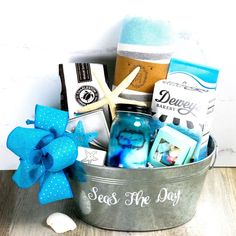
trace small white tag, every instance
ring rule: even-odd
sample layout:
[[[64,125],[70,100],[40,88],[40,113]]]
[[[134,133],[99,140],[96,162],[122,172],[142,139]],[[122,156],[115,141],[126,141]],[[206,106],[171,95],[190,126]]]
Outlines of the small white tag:
[[[106,156],[106,152],[101,150],[91,149],[93,148],[78,147],[78,155],[77,160],[82,162],[85,163],[92,164],[96,165],[103,166],[105,161]]]

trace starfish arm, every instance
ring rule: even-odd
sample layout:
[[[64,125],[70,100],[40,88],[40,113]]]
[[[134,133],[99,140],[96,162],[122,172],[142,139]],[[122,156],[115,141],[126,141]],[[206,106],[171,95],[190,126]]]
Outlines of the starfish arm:
[[[103,106],[106,104],[108,104],[110,108],[112,119],[112,121],[115,117],[115,108],[117,103],[126,103],[140,105],[147,105],[143,102],[140,102],[132,100],[124,99],[118,97],[118,95],[126,89],[132,82],[140,71],[140,67],[136,67],[117,87],[115,90],[111,92],[105,81],[101,80],[96,74],[97,73],[92,72],[96,81],[97,81],[101,89],[103,90],[104,94],[104,98],[94,103],[88,105],[79,109],[77,112],[79,113],[91,111]]]
[[[117,96],[125,90],[133,81],[136,77],[140,70],[140,67],[137,67],[125,78],[124,79],[113,91],[114,92],[112,92],[114,96]]]
[[[107,97],[111,96],[111,92],[112,93],[105,81],[99,78],[96,73],[92,71],[92,73],[95,79],[98,83],[103,92],[104,92],[105,96],[106,97]]]
[[[115,110],[116,106],[115,103],[111,102],[113,103],[109,103],[109,104],[111,115],[112,120],[114,120],[114,119],[116,115],[115,114]]]
[[[98,83],[100,87],[103,90],[104,94],[104,98],[102,99],[106,99],[106,103],[109,105],[111,113],[112,119],[116,118],[115,117],[115,108],[116,104],[115,102],[116,98],[113,94],[113,92],[111,92],[109,88],[105,82],[105,81],[100,79],[96,74],[97,73],[92,72],[94,76],[95,80],[97,80]]]
[[[107,99],[105,98],[102,99],[98,101],[85,106],[78,109],[77,112],[80,113],[88,112],[99,108],[103,106],[108,103]]]
[[[147,104],[145,102],[134,100],[127,99],[118,97],[117,99],[117,103],[121,103],[132,104],[140,106],[147,106]]]
[[[116,103],[117,97],[113,96],[113,93],[109,94],[111,95],[106,95],[105,93],[105,98],[110,109],[112,120],[115,118],[115,113]]]

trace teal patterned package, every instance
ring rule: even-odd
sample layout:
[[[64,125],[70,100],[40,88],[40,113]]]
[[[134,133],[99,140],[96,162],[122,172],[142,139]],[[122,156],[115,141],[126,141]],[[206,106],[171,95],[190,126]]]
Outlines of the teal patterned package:
[[[219,70],[215,68],[186,61],[174,58],[172,58],[169,66],[167,80],[168,80],[184,85],[208,91],[207,93],[206,100],[202,102],[207,103],[207,115],[204,122],[203,126],[202,141],[202,145],[201,152],[199,156],[199,160],[205,158],[207,154],[207,145],[209,138],[211,126],[213,118],[216,98],[216,93],[217,83],[219,72]]]
[[[201,151],[204,147],[205,143],[203,134],[204,126],[206,120],[208,108],[208,95],[209,91],[206,89],[201,89],[181,84],[171,81],[165,80],[156,82],[154,90],[152,104],[152,110],[154,113],[153,117],[154,119],[154,124],[151,129],[160,130],[167,125],[173,129],[179,132],[179,139],[182,139],[183,134],[196,142],[195,149],[190,159],[199,160],[201,155]],[[178,135],[176,131],[175,138],[178,139]],[[182,143],[185,145],[186,141]]]

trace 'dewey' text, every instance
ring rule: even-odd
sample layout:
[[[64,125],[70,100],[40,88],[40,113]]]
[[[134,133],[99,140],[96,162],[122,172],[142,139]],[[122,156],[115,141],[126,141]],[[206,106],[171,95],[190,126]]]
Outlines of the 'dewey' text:
[[[169,91],[165,90],[161,90],[159,94],[160,96],[160,98],[154,100],[157,102],[157,106],[160,106],[160,103],[168,105],[170,107],[165,107],[170,110],[175,110],[176,108],[180,115],[186,115],[193,112],[194,109],[198,109],[196,103],[191,102],[176,98],[172,97],[171,96]]]

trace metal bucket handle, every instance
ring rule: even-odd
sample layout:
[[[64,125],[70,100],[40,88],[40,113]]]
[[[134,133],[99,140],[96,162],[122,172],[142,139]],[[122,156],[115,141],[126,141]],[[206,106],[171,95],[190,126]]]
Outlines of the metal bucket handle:
[[[214,167],[216,160],[218,156],[218,146],[215,139],[211,136],[211,137],[213,140],[215,147],[215,148],[211,162],[209,166],[209,170],[210,170]]]

